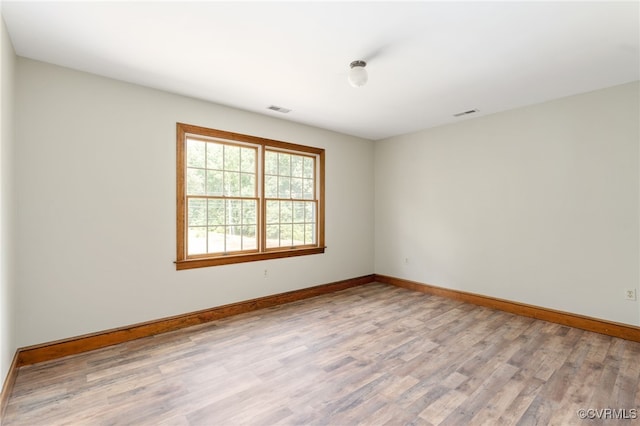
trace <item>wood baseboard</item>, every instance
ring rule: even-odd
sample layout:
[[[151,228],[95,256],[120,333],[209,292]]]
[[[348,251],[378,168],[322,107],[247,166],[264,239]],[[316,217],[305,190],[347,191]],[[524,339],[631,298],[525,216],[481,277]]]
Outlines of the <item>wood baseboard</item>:
[[[34,364],[109,346],[133,340],[208,322],[223,318],[264,308],[271,307],[374,282],[374,274],[365,276],[264,297],[171,317],[80,336],[18,349],[17,354],[17,367]]]
[[[7,375],[3,384],[2,390],[0,394],[0,425],[4,417],[5,411],[17,377],[18,371],[18,350],[14,355],[13,360],[9,368]]]
[[[398,278],[376,274],[374,279],[378,282],[388,284],[403,288],[457,300],[489,308],[503,311],[523,316],[530,317],[572,327],[633,341],[640,342],[640,327],[590,317],[536,306],[467,292],[449,289]]]
[[[2,418],[17,376],[19,367],[55,359],[142,338],[260,309],[293,302],[374,282],[378,282],[470,303],[519,315],[543,320],[633,341],[640,342],[640,327],[593,318],[576,314],[460,291],[378,274],[373,274],[299,290],[259,298],[166,318],[42,344],[21,348],[17,350],[0,394],[0,420]]]

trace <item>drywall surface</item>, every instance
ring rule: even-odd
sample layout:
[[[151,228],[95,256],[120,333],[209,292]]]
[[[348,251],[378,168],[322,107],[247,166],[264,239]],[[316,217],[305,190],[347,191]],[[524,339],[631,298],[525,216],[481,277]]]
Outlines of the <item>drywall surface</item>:
[[[373,273],[373,142],[129,84],[18,57],[17,121],[18,261],[18,346],[30,345],[341,280]],[[326,152],[326,254],[179,271],[175,271],[176,233],[176,121],[185,123],[324,148]],[[265,100],[265,107],[275,100]]]
[[[4,383],[11,363],[16,350],[15,327],[15,270],[14,266],[15,242],[14,226],[15,222],[15,200],[13,159],[14,151],[14,105],[15,95],[14,86],[15,78],[16,56],[2,18],[0,16],[0,47],[1,51],[0,84],[1,111],[0,118],[0,383]]]
[[[625,288],[639,288],[639,83],[635,82],[610,88],[392,138],[375,143],[375,272],[448,288],[477,293],[635,325],[640,325],[639,303],[625,300]]]

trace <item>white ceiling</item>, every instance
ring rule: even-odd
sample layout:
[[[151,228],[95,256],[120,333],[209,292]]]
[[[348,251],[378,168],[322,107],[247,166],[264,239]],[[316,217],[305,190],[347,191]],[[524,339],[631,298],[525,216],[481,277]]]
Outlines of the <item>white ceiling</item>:
[[[374,140],[640,79],[640,2],[168,2],[2,2],[2,14],[12,41],[18,55],[289,120]],[[346,82],[350,62],[359,58],[368,62],[369,84],[355,89]],[[293,110],[286,115],[266,109],[272,104]],[[456,119],[453,114],[475,108],[480,112]]]

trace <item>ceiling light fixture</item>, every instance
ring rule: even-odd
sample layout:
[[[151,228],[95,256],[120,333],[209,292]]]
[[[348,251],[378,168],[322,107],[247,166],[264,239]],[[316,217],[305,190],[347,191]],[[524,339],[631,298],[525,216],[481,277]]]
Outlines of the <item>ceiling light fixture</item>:
[[[362,60],[358,60],[351,62],[350,67],[351,69],[348,76],[349,82],[353,87],[360,87],[366,84],[368,79],[368,74],[365,68],[366,66],[366,62]]]

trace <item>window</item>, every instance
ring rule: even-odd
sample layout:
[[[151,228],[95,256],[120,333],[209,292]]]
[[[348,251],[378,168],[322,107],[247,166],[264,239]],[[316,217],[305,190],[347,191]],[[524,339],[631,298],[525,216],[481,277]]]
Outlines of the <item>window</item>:
[[[320,253],[324,253],[324,150],[317,148],[177,123],[177,269],[184,269]]]

